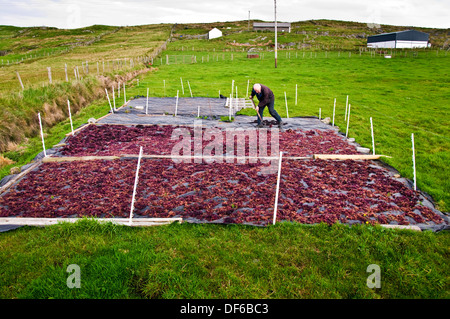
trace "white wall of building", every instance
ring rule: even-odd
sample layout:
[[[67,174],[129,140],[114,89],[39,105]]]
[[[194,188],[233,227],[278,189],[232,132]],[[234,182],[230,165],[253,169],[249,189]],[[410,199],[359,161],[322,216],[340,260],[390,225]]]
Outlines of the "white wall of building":
[[[398,41],[393,41],[377,42],[369,43],[368,42],[367,47],[372,48],[427,48],[428,46],[428,42],[426,41],[412,41],[396,40]]]
[[[222,32],[219,29],[215,28],[211,30],[210,30],[208,34],[208,39],[212,39],[221,37],[222,36]]]
[[[411,41],[397,40],[397,43],[396,48],[427,48],[428,44],[428,42],[426,41]]]
[[[368,42],[367,47],[372,48],[395,48],[395,41],[386,41],[382,42],[375,42],[369,43]]]

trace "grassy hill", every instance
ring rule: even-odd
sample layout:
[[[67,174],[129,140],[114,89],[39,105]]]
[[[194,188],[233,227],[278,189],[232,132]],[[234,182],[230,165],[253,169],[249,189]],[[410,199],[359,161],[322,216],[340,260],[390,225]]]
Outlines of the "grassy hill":
[[[384,59],[384,52],[364,50],[365,36],[410,28],[389,26],[374,29],[362,23],[324,20],[294,22],[292,33],[279,34],[280,51],[278,69],[274,68],[273,33],[248,31],[248,21],[199,24],[155,25],[130,27],[96,26],[73,30],[0,26],[0,153],[0,178],[29,161],[43,149],[38,132],[37,112],[43,113],[47,147],[56,144],[70,131],[67,111],[67,98],[74,108],[72,113],[75,127],[87,122],[90,117],[98,118],[110,110],[103,90],[125,80],[128,96],[145,95],[148,87],[152,96],[174,96],[180,88],[180,77],[190,82],[194,96],[218,96],[219,89],[226,96],[234,79],[242,98],[248,83],[262,82],[274,89],[278,112],[285,118],[284,95],[286,91],[290,116],[318,115],[320,107],[323,117],[331,117],[334,97],[337,101],[336,124],[345,132],[345,97],[349,95],[352,108],[349,136],[364,146],[371,147],[369,116],[374,118],[377,153],[393,156],[387,162],[397,168],[403,176],[412,178],[410,133],[415,132],[418,187],[432,195],[443,212],[450,208],[448,169],[450,144],[448,127],[449,65],[447,30],[414,28],[430,33],[432,48],[424,50],[393,50],[393,59]],[[75,225],[61,225],[42,228],[24,227],[12,232],[0,233],[0,298],[448,298],[448,232],[435,233],[394,230],[368,226],[278,224],[274,227],[258,228],[235,225],[194,225],[186,224],[148,228],[132,228],[83,220]],[[382,289],[369,289],[366,284],[369,264],[381,265]],[[82,289],[67,289],[66,282],[70,263],[81,267]],[[197,63],[165,64],[165,55],[195,56]],[[214,27],[222,29],[225,36],[210,41],[195,39]],[[260,59],[247,59],[247,50],[253,47],[260,49]],[[172,34],[172,40],[161,54],[158,50]],[[53,83],[49,84],[47,67],[51,67]],[[20,73],[25,89],[21,89],[16,72]],[[74,72],[77,66],[82,79],[75,80]],[[69,81],[65,80],[65,63],[69,71]],[[293,98],[298,83],[298,104]],[[150,70],[148,62],[154,60]]]

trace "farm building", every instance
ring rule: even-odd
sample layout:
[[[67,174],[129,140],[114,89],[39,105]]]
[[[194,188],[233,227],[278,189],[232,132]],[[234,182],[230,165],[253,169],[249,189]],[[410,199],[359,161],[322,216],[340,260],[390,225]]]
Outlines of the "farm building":
[[[216,28],[214,28],[208,32],[208,39],[212,39],[221,37],[222,36],[222,32],[218,29]]]
[[[372,36],[369,36],[367,40],[367,47],[372,48],[424,48],[428,47],[429,34],[422,32],[414,30],[409,30],[405,31],[402,31],[390,33],[386,33]]]
[[[255,31],[264,30],[271,31],[275,31],[275,23],[273,22],[266,23],[254,22],[253,25],[253,30]],[[277,31],[280,32],[291,32],[291,25],[292,24],[288,23],[277,22]]]

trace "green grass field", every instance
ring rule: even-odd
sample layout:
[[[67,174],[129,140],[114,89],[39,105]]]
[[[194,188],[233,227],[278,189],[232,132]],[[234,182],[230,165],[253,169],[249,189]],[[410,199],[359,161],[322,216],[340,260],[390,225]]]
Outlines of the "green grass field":
[[[449,232],[434,233],[393,230],[370,226],[318,225],[279,224],[265,228],[231,225],[196,225],[186,224],[145,228],[132,228],[84,220],[76,224],[66,224],[42,228],[24,227],[0,235],[0,298],[310,298],[417,298],[421,299],[448,298]],[[384,160],[412,180],[411,132],[415,137],[418,188],[432,195],[440,210],[448,212],[450,205],[450,187],[447,171],[449,161],[449,56],[443,50],[397,51],[392,59],[351,49],[363,40],[340,36],[367,31],[360,25],[351,25],[353,32],[341,22],[329,22],[296,24],[297,31],[305,30],[308,37],[301,33],[286,36],[282,43],[315,41],[309,50],[279,50],[277,69],[270,48],[261,48],[260,59],[246,59],[246,47],[237,47],[229,42],[259,42],[271,33],[241,32],[247,25],[223,24],[231,28],[223,38],[211,41],[185,39],[172,42],[153,65],[158,70],[139,75],[127,84],[127,97],[146,95],[148,87],[152,96],[175,96],[178,90],[182,96],[181,77],[184,85],[184,97],[190,96],[187,80],[194,96],[213,97],[230,94],[233,79],[240,97],[245,97],[248,83],[260,82],[272,88],[276,96],[276,109],[286,119],[285,92],[290,116],[318,116],[320,107],[322,117],[332,117],[334,98],[336,102],[335,124],[345,133],[345,102],[348,94],[351,107],[349,135],[363,146],[372,148],[369,117],[373,117],[376,153],[393,156]],[[12,66],[0,68],[0,76],[3,86],[0,130],[14,119],[21,119],[17,129],[33,124],[24,143],[13,139],[15,146],[1,155],[16,162],[0,168],[0,178],[9,174],[12,167],[24,165],[43,149],[37,132],[35,115],[46,103],[82,96],[88,101],[72,114],[75,127],[87,122],[90,117],[98,118],[110,111],[108,101],[98,92],[101,86],[94,74],[79,83],[45,84],[45,66],[53,61],[60,66],[68,59],[80,65],[88,55],[91,61],[131,56],[126,47],[138,47],[133,57],[149,53],[167,38],[170,27],[164,25],[122,28],[98,26],[81,41],[89,41],[101,35],[93,44],[40,58],[31,58],[18,66],[36,72],[34,83],[32,76],[26,80],[30,87],[21,100],[14,92],[19,85]],[[71,129],[67,115],[45,127],[47,149],[59,142]],[[25,49],[4,40],[23,29],[3,28],[0,32],[0,50],[12,48],[12,54],[26,57]],[[368,276],[367,267],[372,264],[379,265],[381,270],[381,288],[368,288],[366,284]],[[81,289],[66,286],[69,264],[77,264],[81,270]],[[53,46],[90,33],[77,31],[57,36],[54,41],[35,49],[52,51]],[[196,55],[196,64],[165,64],[166,55]],[[202,25],[188,26],[180,25],[173,31],[176,39],[181,34],[202,34],[208,28]],[[23,31],[27,46],[32,47],[33,35],[42,35],[42,30]],[[32,100],[28,108],[15,108],[16,103],[24,105]],[[117,69],[118,74],[124,75],[132,69]],[[242,114],[255,115],[253,110],[242,110]],[[298,89],[296,106],[295,100],[296,84]],[[112,79],[115,72],[107,72]]]
[[[205,225],[187,224],[141,228],[132,228],[110,224],[102,225],[90,220],[82,220],[75,224],[65,224],[42,228],[25,227],[8,233],[0,233],[0,259],[2,266],[0,272],[0,298],[96,298],[103,299],[110,298],[133,299],[138,298],[169,299],[237,299],[241,298],[258,299],[276,298],[301,299],[305,298],[384,299],[411,298],[415,299],[448,298],[448,248],[450,238],[447,233],[439,233],[390,230],[379,227],[333,225],[309,226],[283,223],[264,228],[232,225]],[[80,267],[80,288],[69,288],[66,283],[70,273],[66,269],[71,263]],[[373,273],[366,270],[371,264],[379,265],[381,288],[368,288],[367,279]]]

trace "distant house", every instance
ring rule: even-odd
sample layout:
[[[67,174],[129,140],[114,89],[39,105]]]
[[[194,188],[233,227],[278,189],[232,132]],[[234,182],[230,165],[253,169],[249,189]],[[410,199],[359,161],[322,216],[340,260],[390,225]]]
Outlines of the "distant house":
[[[429,34],[422,32],[414,30],[409,30],[405,31],[402,31],[390,33],[386,33],[372,36],[369,36],[367,40],[367,47],[372,48],[425,48],[429,46],[428,42],[429,40]]]
[[[271,31],[275,32],[275,22],[263,22],[265,23],[258,22],[254,22],[253,25],[253,30],[255,31],[264,30]],[[287,23],[277,22],[277,32],[291,32],[291,23]]]
[[[212,39],[222,37],[222,31],[218,30],[220,29],[214,28],[208,32],[208,39]]]

